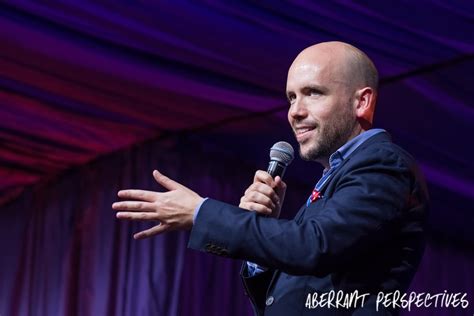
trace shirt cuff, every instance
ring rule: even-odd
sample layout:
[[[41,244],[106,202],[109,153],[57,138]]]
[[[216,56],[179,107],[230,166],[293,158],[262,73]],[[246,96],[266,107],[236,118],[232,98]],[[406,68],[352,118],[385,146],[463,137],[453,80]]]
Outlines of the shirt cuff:
[[[196,219],[202,205],[208,198],[207,196],[201,203],[197,205],[194,211],[193,220],[193,224],[195,223]]]

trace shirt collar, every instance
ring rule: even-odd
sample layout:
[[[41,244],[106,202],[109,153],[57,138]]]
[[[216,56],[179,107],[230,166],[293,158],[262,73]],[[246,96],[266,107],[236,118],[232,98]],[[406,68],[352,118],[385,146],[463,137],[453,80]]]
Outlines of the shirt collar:
[[[345,159],[352,153],[361,145],[370,138],[375,135],[386,131],[383,129],[372,129],[365,131],[347,142],[331,155],[329,159],[329,163],[330,169],[337,168],[340,164]]]

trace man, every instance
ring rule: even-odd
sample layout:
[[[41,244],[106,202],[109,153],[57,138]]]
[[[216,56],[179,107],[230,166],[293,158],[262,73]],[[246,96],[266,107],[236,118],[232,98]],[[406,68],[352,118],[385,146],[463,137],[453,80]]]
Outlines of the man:
[[[284,182],[278,177],[272,179],[268,173],[259,170],[241,200],[240,208],[211,199],[204,199],[196,193],[155,171],[154,179],[170,191],[164,193],[136,190],[119,191],[118,197],[137,200],[113,203],[119,219],[159,220],[160,224],[150,229],[137,233],[134,238],[144,238],[175,229],[192,229],[188,247],[232,258],[248,260],[243,266],[242,275],[246,289],[257,315],[387,315],[396,314],[398,310],[377,301],[378,294],[406,290],[416,270],[424,247],[423,234],[428,199],[425,185],[412,157],[392,142],[385,130],[371,129],[377,94],[377,71],[367,56],[355,47],[341,42],[329,42],[315,45],[303,50],[296,58],[289,70],[287,82],[287,96],[290,103],[288,118],[299,144],[300,157],[321,163],[325,169],[312,194],[292,221],[278,219],[286,188]],[[351,295],[359,294],[359,301],[343,301]],[[344,295],[336,305],[335,294]]]

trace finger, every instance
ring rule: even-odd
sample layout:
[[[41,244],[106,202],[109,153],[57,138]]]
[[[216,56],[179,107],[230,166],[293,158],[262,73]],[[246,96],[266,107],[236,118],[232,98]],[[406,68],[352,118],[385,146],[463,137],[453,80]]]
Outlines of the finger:
[[[242,207],[240,206],[246,203],[255,202],[253,201],[251,196],[254,194],[253,191],[249,191],[249,192],[246,191],[245,195],[241,197],[239,207]]]
[[[245,195],[250,195],[254,192],[258,192],[270,198],[275,204],[279,204],[279,197],[278,195],[273,188],[266,184],[258,182],[256,182],[251,185],[247,191],[246,189]]]
[[[279,196],[281,197],[285,192],[287,187],[286,183],[278,176],[275,179],[275,185],[274,189],[278,195]]]
[[[270,174],[267,172],[262,170],[258,170],[255,174],[254,179],[254,183],[257,182],[265,183],[266,184],[270,186],[272,186],[274,181]]]
[[[119,212],[115,215],[118,219],[135,220],[153,220],[155,221],[160,219],[158,214],[154,212]]]
[[[153,172],[153,176],[156,181],[161,185],[167,189],[170,190],[175,190],[181,188],[187,188],[175,181],[162,174],[157,170],[154,170]]]
[[[286,190],[286,184],[282,179],[280,176],[277,176],[275,179],[275,183],[276,185],[284,187]]]
[[[272,214],[272,210],[269,208],[263,205],[252,202],[245,202],[247,203],[243,203],[240,207],[247,210],[254,211],[258,213],[266,215],[270,215]]]
[[[170,225],[164,224],[162,223],[158,225],[146,230],[134,234],[134,239],[142,239],[151,237],[165,232],[169,230],[170,229]]]
[[[271,209],[273,209],[277,206],[276,205],[268,196],[261,193],[262,192],[253,191],[248,195],[246,199],[248,202],[252,202],[263,205]]]
[[[153,191],[141,190],[131,189],[127,189],[129,190],[120,190],[117,195],[121,198],[132,199],[140,200],[144,201],[151,202],[155,201],[156,198],[158,193]]]
[[[245,196],[245,195],[241,197],[239,205],[240,208],[246,208],[244,207],[245,203],[247,203]]]
[[[112,208],[115,210],[137,211],[146,211],[150,212],[154,211],[154,208],[152,203],[145,202],[139,201],[123,201],[121,202],[116,202],[112,204]]]

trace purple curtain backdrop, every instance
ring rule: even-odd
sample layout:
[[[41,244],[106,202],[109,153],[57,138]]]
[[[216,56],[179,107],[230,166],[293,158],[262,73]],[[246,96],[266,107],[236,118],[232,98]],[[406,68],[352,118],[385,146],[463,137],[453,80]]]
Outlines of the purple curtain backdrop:
[[[22,198],[6,206],[0,214],[0,245],[2,250],[0,276],[0,315],[91,315],[253,315],[238,275],[240,262],[187,249],[188,232],[174,232],[142,241],[133,240],[132,233],[144,227],[143,223],[124,223],[116,220],[110,206],[116,199],[116,192],[122,188],[159,189],[152,178],[151,171],[156,168],[203,194],[236,204],[241,194],[252,178],[254,166],[247,165],[223,152],[219,152],[198,143],[197,138],[148,142],[129,150],[103,157],[95,162],[67,172],[54,181],[46,181],[24,193]],[[411,289],[420,292],[467,292],[471,301],[474,288],[473,254],[446,241],[431,241]],[[308,189],[292,185],[290,180],[290,189],[284,207],[285,217],[291,217],[308,193]],[[415,308],[417,315],[463,315],[464,309]]]

